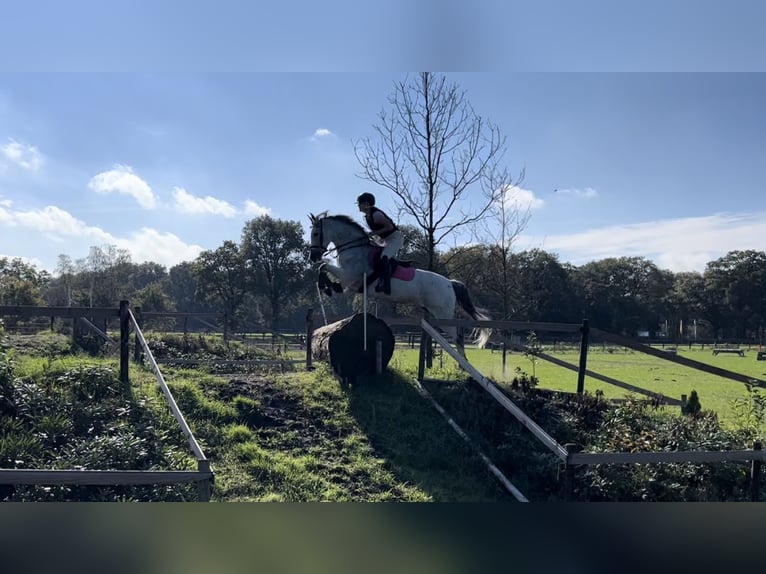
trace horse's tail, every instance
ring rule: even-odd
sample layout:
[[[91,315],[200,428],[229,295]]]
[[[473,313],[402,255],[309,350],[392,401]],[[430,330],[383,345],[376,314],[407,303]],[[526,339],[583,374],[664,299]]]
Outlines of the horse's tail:
[[[450,280],[459,305],[475,320],[490,320],[489,316],[476,308],[471,300],[467,287],[461,281],[455,280]],[[475,344],[482,348],[484,348],[488,342],[492,333],[492,329],[488,328],[474,329]]]

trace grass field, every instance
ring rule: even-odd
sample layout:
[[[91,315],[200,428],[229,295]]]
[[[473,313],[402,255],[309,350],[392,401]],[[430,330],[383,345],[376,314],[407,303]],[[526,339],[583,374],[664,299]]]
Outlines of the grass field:
[[[588,369],[649,391],[678,399],[696,389],[703,409],[717,411],[720,420],[728,426],[735,422],[736,416],[733,401],[745,398],[747,394],[746,386],[742,383],[720,377],[634,351],[621,348],[605,348],[597,344],[589,349],[587,364]],[[502,364],[502,352],[467,347],[466,353],[469,361],[484,375],[498,382],[511,381],[517,373],[517,368],[538,378],[540,388],[570,392],[575,392],[577,387],[577,373],[538,358],[534,363],[521,352],[507,353],[505,373]],[[766,361],[756,361],[756,350],[746,351],[744,358],[734,354],[712,355],[710,349],[689,349],[679,348],[678,355],[760,379],[766,379]],[[624,398],[630,391],[586,376],[584,388],[591,393],[601,390],[606,398]],[[391,363],[393,368],[417,369],[418,350],[398,347]],[[434,366],[446,372],[457,371],[457,363],[445,353],[434,360]],[[579,352],[574,350],[554,352],[546,349],[547,353],[576,366],[579,361]]]

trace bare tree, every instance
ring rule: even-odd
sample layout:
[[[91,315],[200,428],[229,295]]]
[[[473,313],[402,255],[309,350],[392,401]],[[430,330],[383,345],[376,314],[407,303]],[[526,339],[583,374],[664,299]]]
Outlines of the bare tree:
[[[373,126],[378,137],[362,139],[354,144],[356,157],[362,168],[359,176],[391,191],[396,197],[400,215],[409,215],[423,231],[427,241],[428,269],[433,270],[436,264],[436,247],[457,229],[465,226],[469,229],[484,218],[498,199],[500,191],[492,185],[504,171],[500,165],[505,151],[505,139],[497,126],[475,113],[465,95],[456,85],[447,83],[445,76],[424,72],[396,84],[393,94],[389,96],[390,111],[383,109],[379,115],[379,123]]]
[[[490,186],[497,191],[498,198],[490,207],[488,211],[489,215],[482,223],[484,224],[483,242],[489,245],[489,265],[496,273],[497,280],[489,285],[499,294],[502,307],[502,318],[507,319],[511,318],[513,311],[513,290],[514,286],[512,270],[513,266],[512,259],[514,244],[519,236],[527,226],[531,215],[531,204],[523,204],[516,195],[516,190],[524,175],[523,170],[516,182],[512,182],[504,173],[490,178]]]

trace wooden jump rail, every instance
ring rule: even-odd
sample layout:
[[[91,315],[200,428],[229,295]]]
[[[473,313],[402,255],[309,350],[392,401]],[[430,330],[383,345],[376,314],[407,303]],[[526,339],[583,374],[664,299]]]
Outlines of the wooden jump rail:
[[[586,369],[585,374],[589,377],[624,389],[633,392],[654,398],[659,398],[666,404],[676,406],[682,406],[682,400],[669,397],[660,393],[654,393],[650,391],[593,371]],[[525,352],[529,352],[542,359],[561,367],[572,371],[579,372],[579,367],[548,354],[541,351],[532,351],[529,346],[516,344],[509,341],[506,337],[500,336],[507,346],[514,350]]]
[[[523,425],[531,431],[534,436],[564,462],[567,458],[567,450],[548,434],[527,415],[493,383],[485,377],[452,347],[448,341],[428,322],[423,319],[421,323],[423,329],[454,359],[491,395]]]
[[[212,474],[210,464],[199,445],[179,408],[167,384],[132,312],[128,307],[127,312],[135,330],[135,334],[143,350],[162,392],[166,398],[172,413],[182,430],[197,461],[198,467],[197,474],[198,492],[200,501],[210,501]]]
[[[198,467],[195,471],[91,470],[4,469],[0,469],[0,484],[23,485],[93,485],[97,486],[118,485],[152,485],[197,482],[198,501],[210,501],[213,475],[209,463],[187,424],[161,374],[127,302],[121,300],[119,308],[51,307],[35,306],[0,306],[0,316],[37,317],[62,317],[74,320],[92,318],[120,318],[120,378],[125,396],[130,398],[131,392],[128,374],[129,350],[129,331],[132,322],[138,340],[143,347],[173,414],[187,440],[196,459]]]
[[[766,381],[724,369],[681,356],[673,355],[641,343],[636,342],[628,338],[603,331],[593,328],[591,333],[607,341],[626,347],[672,362],[696,369],[705,372],[742,383],[760,386],[766,386]]]
[[[482,375],[463,357],[446,340],[429,322],[421,320],[422,329],[456,360],[460,366],[464,369],[539,440],[563,461],[566,466],[564,481],[565,496],[569,499],[573,499],[574,481],[574,468],[578,466],[604,464],[645,464],[682,463],[697,464],[723,462],[751,462],[750,483],[750,497],[753,502],[759,500],[761,467],[766,458],[761,442],[755,442],[752,450],[728,451],[686,451],[595,453],[580,452],[579,446],[573,444],[561,445],[526,415],[491,382]],[[766,386],[766,382],[680,356],[633,341],[627,338],[596,329],[590,329],[587,320],[581,325],[554,324],[550,330],[547,323],[527,323],[520,329],[520,322],[474,321],[450,320],[433,320],[433,324],[481,327],[493,326],[498,323],[513,324],[515,329],[581,331],[581,358],[578,370],[578,392],[582,392],[580,383],[585,374],[621,386],[630,385],[588,371],[585,367],[589,335],[593,334],[607,341],[663,359],[739,382]],[[574,371],[574,366],[542,353],[535,354]],[[535,325],[536,329],[528,325]]]

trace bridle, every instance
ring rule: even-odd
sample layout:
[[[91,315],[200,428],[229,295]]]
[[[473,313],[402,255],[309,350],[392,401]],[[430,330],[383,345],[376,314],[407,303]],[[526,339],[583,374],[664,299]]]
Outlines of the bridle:
[[[319,245],[311,245],[311,249],[323,249],[323,255],[334,253],[339,255],[342,252],[352,248],[366,246],[371,244],[369,237],[365,235],[334,246],[332,249],[327,249],[324,240],[324,218],[318,218],[314,223],[314,225],[319,224]]]

